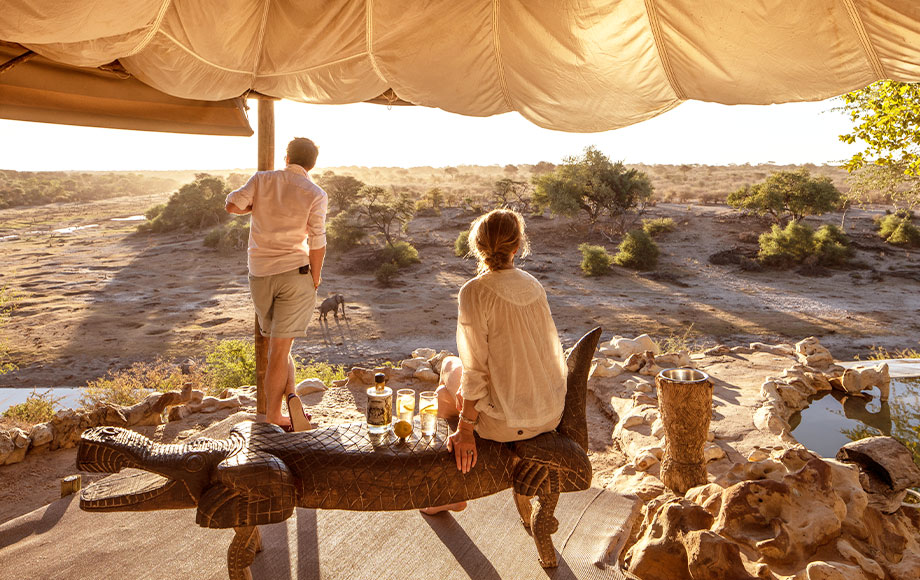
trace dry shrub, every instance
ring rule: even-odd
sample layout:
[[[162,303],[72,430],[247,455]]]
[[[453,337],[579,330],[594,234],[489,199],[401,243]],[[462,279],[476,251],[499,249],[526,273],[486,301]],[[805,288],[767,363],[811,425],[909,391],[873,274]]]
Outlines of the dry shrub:
[[[29,426],[48,421],[54,418],[57,408],[63,397],[54,397],[51,389],[40,393],[34,389],[24,402],[12,406],[1,414],[5,422],[13,426]]]
[[[656,218],[654,219],[646,219],[642,220],[642,228],[650,237],[655,237],[661,234],[672,232],[676,229],[676,224],[672,218]]]
[[[125,406],[133,405],[141,401],[154,392],[164,392],[182,389],[185,383],[192,382],[192,388],[210,393],[208,377],[201,365],[190,365],[188,374],[183,373],[179,366],[158,358],[151,362],[136,362],[126,369],[108,372],[106,376],[89,382],[83,390],[79,403],[85,408],[91,408],[102,402]]]

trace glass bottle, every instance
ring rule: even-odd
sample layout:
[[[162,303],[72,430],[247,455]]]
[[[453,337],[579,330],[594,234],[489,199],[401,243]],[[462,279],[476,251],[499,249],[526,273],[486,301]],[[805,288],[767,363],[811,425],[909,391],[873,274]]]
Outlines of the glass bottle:
[[[375,386],[371,387],[367,389],[367,408],[366,413],[368,430],[372,434],[382,434],[387,432],[392,421],[392,389],[384,384],[386,377],[384,373],[377,373],[375,376]]]

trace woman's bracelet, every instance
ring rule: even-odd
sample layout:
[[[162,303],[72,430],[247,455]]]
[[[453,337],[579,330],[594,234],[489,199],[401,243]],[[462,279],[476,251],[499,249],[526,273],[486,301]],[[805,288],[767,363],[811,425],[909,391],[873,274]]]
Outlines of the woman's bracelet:
[[[479,421],[479,417],[478,417],[474,420],[470,419],[461,414],[459,416],[460,421],[470,425],[475,426],[477,425]]]

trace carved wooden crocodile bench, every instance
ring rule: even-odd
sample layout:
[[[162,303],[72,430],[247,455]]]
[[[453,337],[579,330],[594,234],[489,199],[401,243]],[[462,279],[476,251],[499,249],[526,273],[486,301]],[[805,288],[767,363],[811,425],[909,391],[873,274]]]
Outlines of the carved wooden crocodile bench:
[[[403,442],[391,434],[371,437],[363,423],[341,424],[301,433],[286,433],[272,424],[244,422],[233,427],[228,440],[199,439],[183,444],[158,444],[135,432],[117,427],[100,427],[83,432],[76,462],[82,470],[113,473],[127,467],[151,472],[147,478],[113,476],[89,486],[81,493],[80,508],[89,511],[143,511],[197,507],[196,524],[211,528],[236,528],[228,554],[228,569],[231,580],[251,578],[249,566],[262,546],[257,526],[289,519],[295,507],[371,511],[407,510],[479,498],[511,488],[523,525],[531,530],[542,566],[555,567],[557,560],[551,537],[559,524],[553,514],[560,493],[588,489],[593,473],[587,456],[586,391],[590,366],[601,332],[598,327],[581,338],[568,357],[568,387],[563,417],[556,431],[510,444],[477,438],[478,463],[474,469],[463,475],[445,445],[451,427],[441,419],[435,437],[420,438],[417,433]]]

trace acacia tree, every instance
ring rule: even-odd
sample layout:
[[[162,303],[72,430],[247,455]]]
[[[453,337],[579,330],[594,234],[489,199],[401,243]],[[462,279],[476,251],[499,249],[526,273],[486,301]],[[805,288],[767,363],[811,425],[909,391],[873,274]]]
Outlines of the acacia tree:
[[[526,212],[530,210],[532,196],[528,184],[524,181],[519,181],[508,178],[503,178],[493,183],[492,194],[493,200],[498,207],[508,207],[520,212]]]
[[[784,171],[774,172],[763,182],[752,185],[747,185],[728,195],[727,202],[732,207],[760,215],[770,215],[776,223],[799,220],[806,215],[819,215],[833,210],[839,207],[841,194],[827,176],[812,178],[808,170],[803,168],[797,171]]]
[[[364,186],[359,193],[359,198],[355,206],[366,221],[378,232],[383,235],[387,245],[393,246],[394,228],[404,231],[415,214],[415,204],[407,192],[397,192],[392,189],[388,190],[378,186]]]
[[[852,131],[840,136],[841,141],[852,144],[859,140],[865,144],[864,150],[855,154],[843,165],[853,177],[851,181],[853,188],[850,195],[855,201],[866,201],[871,192],[876,191],[887,195],[895,205],[910,209],[920,204],[920,84],[889,81],[880,81],[860,90],[845,94],[842,98],[843,104],[838,110],[843,110],[854,124]]]
[[[357,200],[360,189],[366,185],[363,182],[350,175],[338,175],[331,171],[327,171],[322,175],[318,181],[318,185],[327,193],[329,199],[330,213],[333,214],[348,210],[351,205]]]
[[[587,214],[592,229],[601,216],[619,217],[651,198],[653,187],[647,175],[638,169],[629,169],[620,161],[614,163],[594,146],[587,147],[582,156],[566,158],[553,172],[540,175],[532,178],[535,186],[534,201],[539,207],[548,207],[552,213],[572,217],[583,211]]]

